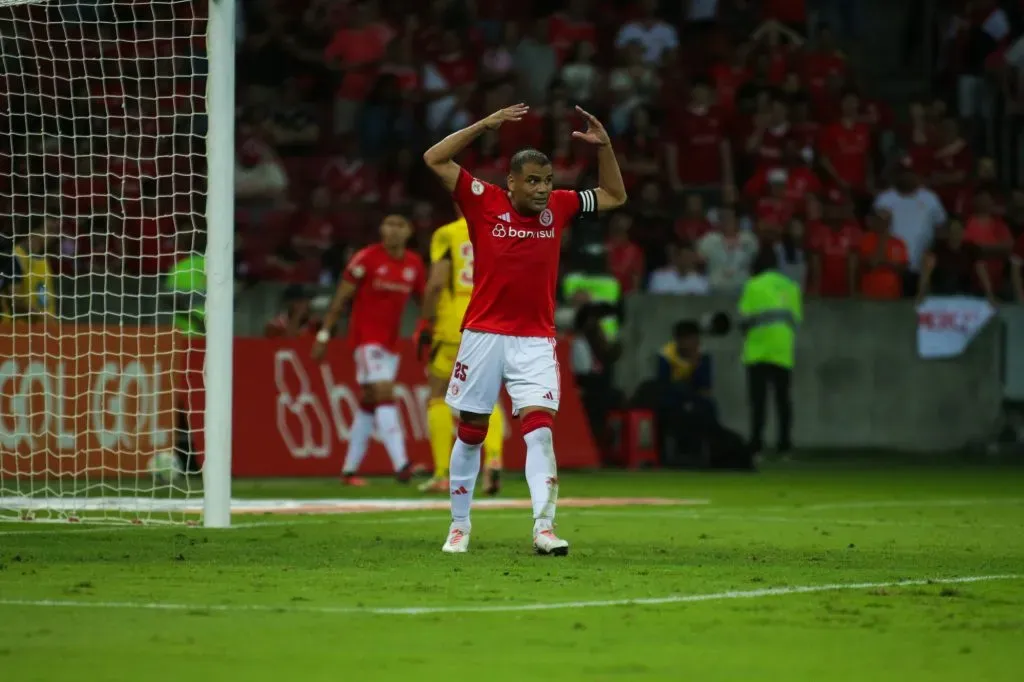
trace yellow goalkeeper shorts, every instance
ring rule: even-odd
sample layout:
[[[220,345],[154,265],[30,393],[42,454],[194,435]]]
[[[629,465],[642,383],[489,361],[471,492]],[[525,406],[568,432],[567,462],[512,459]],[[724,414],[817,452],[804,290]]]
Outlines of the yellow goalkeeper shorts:
[[[459,343],[435,342],[431,350],[430,362],[428,366],[430,375],[440,379],[446,379],[451,376],[457,356],[459,348]]]

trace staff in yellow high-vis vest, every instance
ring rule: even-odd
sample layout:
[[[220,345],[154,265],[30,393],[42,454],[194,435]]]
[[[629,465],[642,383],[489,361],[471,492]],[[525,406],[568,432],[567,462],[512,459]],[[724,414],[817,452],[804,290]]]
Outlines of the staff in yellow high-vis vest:
[[[799,284],[777,271],[778,263],[774,250],[765,248],[759,252],[751,267],[751,277],[745,284],[739,304],[740,327],[745,336],[742,359],[747,371],[748,391],[751,420],[750,446],[755,453],[762,451],[766,407],[769,388],[773,393],[778,424],[778,452],[785,453],[792,449],[792,405],[791,390],[795,353],[796,330],[802,319],[802,298]]]
[[[425,492],[448,492],[448,470],[453,438],[453,417],[445,398],[461,340],[461,326],[473,288],[474,263],[473,248],[465,218],[461,218],[439,228],[432,235],[430,250],[430,272],[423,303],[423,318],[433,324],[428,371],[428,383],[431,391],[427,412],[427,425],[435,467],[433,477],[419,488]],[[487,433],[483,445],[485,460],[485,492],[494,496],[500,491],[504,432],[502,410],[496,409],[491,413]]]

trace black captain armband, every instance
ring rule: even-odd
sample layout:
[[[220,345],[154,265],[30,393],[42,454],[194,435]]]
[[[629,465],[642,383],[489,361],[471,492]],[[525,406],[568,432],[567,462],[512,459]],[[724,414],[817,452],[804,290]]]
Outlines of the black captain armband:
[[[582,214],[589,214],[597,212],[597,198],[595,190],[591,189],[587,189],[589,190],[577,191],[580,204],[579,213]]]

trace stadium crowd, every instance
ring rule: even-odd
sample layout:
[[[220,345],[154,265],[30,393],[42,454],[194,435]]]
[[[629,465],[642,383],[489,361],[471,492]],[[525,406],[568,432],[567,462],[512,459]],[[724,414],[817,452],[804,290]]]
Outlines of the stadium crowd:
[[[418,160],[423,148],[477,116],[521,100],[531,105],[529,120],[485,136],[461,162],[480,177],[501,183],[509,154],[527,145],[550,152],[560,187],[593,182],[593,159],[569,138],[580,124],[572,106],[582,103],[607,121],[632,197],[626,209],[610,216],[605,261],[625,293],[642,290],[691,295],[739,290],[760,244],[774,245],[786,270],[812,295],[883,298],[958,291],[1023,301],[1024,192],[1017,183],[1017,153],[1005,163],[991,155],[1020,141],[984,135],[985,121],[1001,114],[1016,122],[1024,108],[1024,67],[1019,3],[947,1],[939,23],[935,96],[911,103],[905,115],[874,97],[830,26],[810,21],[805,0],[636,0],[497,1],[263,0],[239,4],[237,65],[236,258],[239,280],[332,284],[352,251],[375,239],[381,215],[401,211],[414,221],[416,249],[425,250],[431,230],[451,217],[450,201]],[[185,232],[201,236],[203,204],[204,1],[119,2],[10,7],[4,18],[4,135],[10,144],[1,156],[11,216],[61,213],[60,268],[117,268],[155,277],[172,266]],[[847,0],[821,0],[842,21],[840,38],[858,30]]]
[[[240,263],[247,277],[300,283],[333,281],[350,251],[373,239],[380,215],[395,210],[412,216],[420,249],[433,227],[452,216],[449,202],[417,161],[421,148],[484,113],[523,100],[532,106],[530,120],[485,136],[462,163],[484,178],[501,184],[508,155],[526,145],[550,151],[558,185],[572,187],[592,182],[592,159],[571,142],[576,102],[598,111],[614,136],[632,199],[628,209],[610,218],[605,263],[626,293],[642,290],[671,294],[735,293],[742,287],[759,246],[775,245],[784,268],[812,295],[884,298],[958,292],[1024,301],[1019,258],[1024,255],[1024,194],[996,173],[997,162],[984,154],[977,119],[986,114],[977,94],[997,83],[1009,85],[1018,72],[1005,55],[1015,33],[1008,14],[992,2],[975,3],[949,19],[940,96],[911,103],[905,120],[871,94],[828,26],[809,27],[804,2],[684,2],[573,0],[553,5],[438,0],[425,6],[367,0],[347,3],[280,3],[267,0],[246,10],[239,54],[238,176]]]

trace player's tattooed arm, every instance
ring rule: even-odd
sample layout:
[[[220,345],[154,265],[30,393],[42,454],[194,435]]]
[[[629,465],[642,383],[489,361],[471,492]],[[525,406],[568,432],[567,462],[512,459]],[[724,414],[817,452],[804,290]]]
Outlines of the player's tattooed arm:
[[[312,356],[315,361],[320,361],[324,356],[327,345],[346,305],[356,291],[356,284],[346,279],[342,279],[337,288],[328,310],[323,320],[321,328],[316,337],[312,352]]]
[[[465,128],[452,133],[428,149],[423,156],[424,162],[441,180],[446,189],[451,193],[455,190],[460,171],[460,167],[453,159],[488,129],[498,129],[503,123],[520,121],[530,109],[527,105],[521,103],[500,110],[481,120]]]
[[[627,200],[627,195],[619,165],[608,134],[603,125],[596,117],[577,106],[576,111],[587,121],[587,130],[572,132],[572,137],[597,146],[598,170],[598,187],[591,191],[596,202],[595,207],[581,207],[585,210],[607,211],[617,208],[625,204]]]

